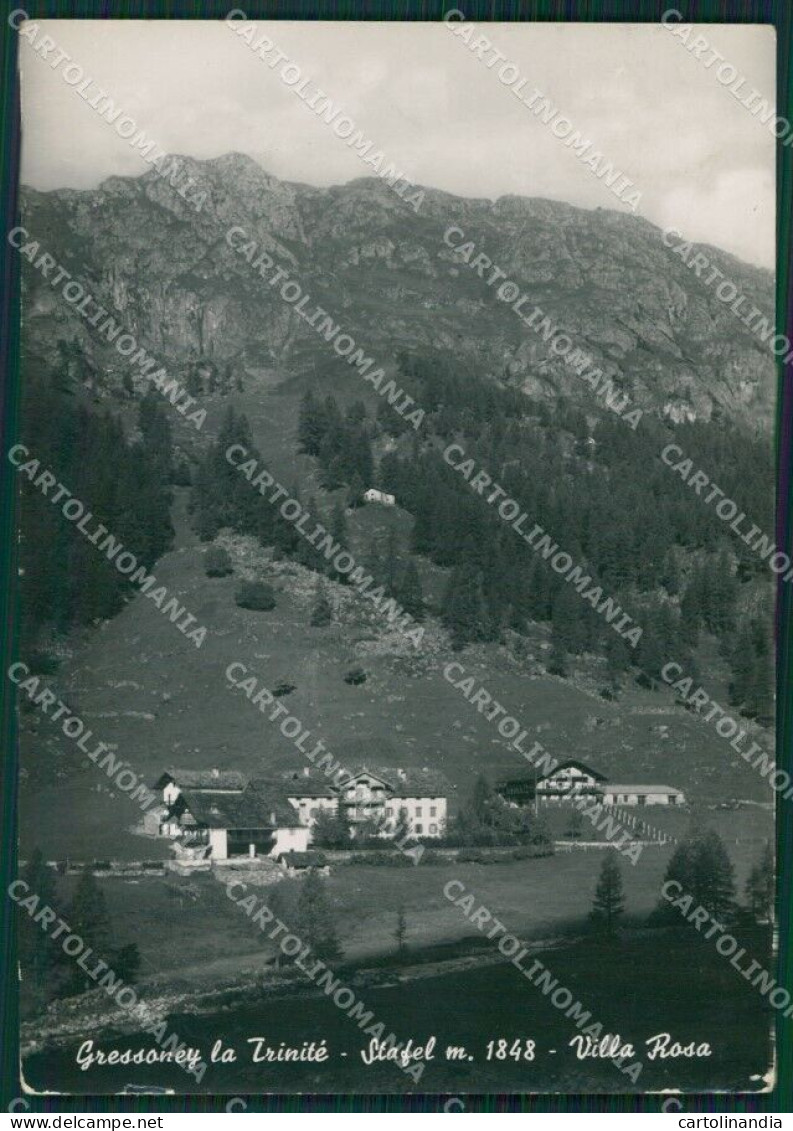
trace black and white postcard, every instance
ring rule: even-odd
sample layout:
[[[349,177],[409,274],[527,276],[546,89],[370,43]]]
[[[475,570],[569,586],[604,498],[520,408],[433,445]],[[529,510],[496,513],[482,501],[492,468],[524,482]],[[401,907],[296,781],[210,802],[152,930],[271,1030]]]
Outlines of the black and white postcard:
[[[776,1081],[775,1029],[793,1017],[793,997],[777,976],[775,813],[793,799],[793,780],[775,756],[775,607],[793,569],[775,519],[777,379],[793,348],[775,320],[776,153],[793,144],[793,127],[776,107],[776,37],[770,25],[692,24],[674,8],[652,23],[480,23],[452,7],[436,22],[259,21],[238,8],[215,20],[38,19],[19,8],[7,17],[18,38],[22,136],[19,210],[5,241],[21,290],[19,425],[2,457],[18,493],[19,644],[6,670],[18,712],[18,868],[6,894],[17,923],[21,1096],[387,1094],[465,1097],[477,1093],[770,1093]]]

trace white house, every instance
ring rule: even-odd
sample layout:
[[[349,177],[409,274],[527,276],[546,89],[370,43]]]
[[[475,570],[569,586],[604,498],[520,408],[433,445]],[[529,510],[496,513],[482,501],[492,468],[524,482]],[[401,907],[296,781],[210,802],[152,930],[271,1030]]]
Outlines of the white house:
[[[347,819],[354,831],[356,826],[368,821],[375,821],[381,828],[380,835],[387,836],[395,834],[399,827],[417,837],[440,837],[444,834],[447,815],[448,784],[442,775],[425,767],[421,769],[389,768],[368,768],[364,766],[353,772],[353,778],[341,788],[338,801],[344,808]]]
[[[171,836],[185,848],[196,851],[215,862],[250,857],[278,856],[285,852],[307,850],[311,830],[301,822],[299,813],[286,797],[283,784],[249,778],[235,772],[171,770],[163,774],[155,786],[162,790],[167,816],[161,827],[162,834]]]
[[[449,784],[442,775],[426,767],[419,769],[386,768],[362,766],[352,771],[340,788],[333,787],[325,776],[306,768],[278,778],[250,778],[235,771],[195,771],[172,769],[165,771],[154,785],[162,796],[156,833],[176,839],[184,848],[215,862],[241,857],[279,856],[285,852],[305,852],[310,844],[312,828],[320,812],[342,813],[353,834],[365,824],[385,838],[403,831],[414,837],[441,837],[446,827]]]
[[[298,812],[301,824],[312,827],[321,811],[336,812],[338,801],[337,792],[329,784],[327,779],[311,775],[310,767],[306,766],[299,772],[290,772],[285,781],[285,788],[289,802]]]
[[[371,488],[364,492],[363,498],[368,503],[379,503],[385,506],[395,506],[395,496],[391,494],[383,492],[377,489]]]
[[[290,776],[287,786],[290,802],[296,806],[301,814],[307,813],[310,825],[314,823],[316,813],[323,809],[338,813],[339,805],[353,833],[364,824],[376,825],[380,836],[392,836],[400,829],[418,837],[439,837],[443,835],[447,818],[449,784],[442,775],[426,767],[419,769],[368,767],[364,765],[350,770],[350,776],[339,789],[332,789],[320,775],[307,773]]]
[[[662,785],[648,785],[616,784],[609,783],[603,790],[603,805],[649,806],[654,805],[685,805],[685,796],[682,790]]]

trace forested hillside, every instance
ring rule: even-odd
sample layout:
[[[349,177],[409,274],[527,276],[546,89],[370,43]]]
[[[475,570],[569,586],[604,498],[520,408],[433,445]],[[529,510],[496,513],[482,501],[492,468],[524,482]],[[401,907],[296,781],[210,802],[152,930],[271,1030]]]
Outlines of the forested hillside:
[[[278,443],[283,481],[343,546],[350,544],[376,579],[411,615],[441,623],[451,651],[477,644],[504,648],[517,657],[538,625],[551,630],[546,672],[571,679],[571,663],[590,655],[607,661],[604,698],[634,680],[651,687],[670,658],[694,672],[703,647],[717,649],[731,671],[731,701],[746,714],[767,721],[771,714],[771,575],[766,567],[658,457],[671,439],[760,527],[773,533],[773,462],[769,426],[775,391],[772,359],[758,342],[663,245],[658,230],[635,218],[541,201],[466,201],[429,191],[419,217],[374,180],[321,191],[282,184],[248,159],[233,155],[214,162],[185,162],[207,195],[207,208],[195,214],[157,178],[115,178],[91,192],[28,193],[24,222],[140,343],[153,350],[210,416],[200,435],[25,262],[26,391],[21,438],[147,566],[168,548],[170,484],[192,483],[192,524],[205,543],[226,529],[249,535],[333,582],[332,566],[224,458],[229,443],[240,443],[267,465],[252,419],[274,394],[294,404],[294,427]],[[34,487],[25,486],[22,547],[24,600],[30,640],[115,614],[129,585]],[[492,255],[642,409],[635,431],[604,404],[450,252],[441,235],[452,220]],[[271,249],[422,408],[418,431],[339,358],[223,240],[232,222]],[[632,651],[579,595],[518,537],[442,458],[450,442],[458,443],[643,629],[638,647]],[[380,542],[358,535],[363,490],[373,485],[396,495],[400,519]],[[721,255],[723,267],[764,310],[772,300],[770,276]]]

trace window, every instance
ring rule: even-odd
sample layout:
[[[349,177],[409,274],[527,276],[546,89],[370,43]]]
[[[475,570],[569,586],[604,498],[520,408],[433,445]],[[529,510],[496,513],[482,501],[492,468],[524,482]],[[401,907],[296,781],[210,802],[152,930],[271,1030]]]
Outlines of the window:
[[[414,826],[414,830],[416,834],[421,835],[423,831],[423,827],[422,824],[417,824]]]
[[[320,811],[318,808],[312,808],[309,814],[311,818],[316,818],[318,815]]]
[[[393,815],[393,808],[391,807],[386,807],[386,808],[385,812],[387,817],[392,817]]]
[[[416,807],[415,813],[416,817],[422,817],[422,809],[420,806]]]
[[[429,813],[430,817],[435,817],[437,814],[437,810],[435,806],[431,806],[430,808],[430,812]]]
[[[429,828],[429,832],[432,836],[437,834],[437,825],[435,824],[430,824]]]

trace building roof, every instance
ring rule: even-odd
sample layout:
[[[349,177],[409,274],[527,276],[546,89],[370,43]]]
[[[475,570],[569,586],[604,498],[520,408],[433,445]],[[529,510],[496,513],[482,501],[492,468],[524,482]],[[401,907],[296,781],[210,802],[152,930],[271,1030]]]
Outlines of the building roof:
[[[508,786],[535,785],[538,780],[541,780],[538,771],[530,769],[524,772],[513,773],[507,776],[497,778],[494,783],[494,789],[499,789]]]
[[[314,772],[307,774],[295,771],[288,771],[280,782],[281,789],[285,788],[289,796],[320,797],[334,798],[338,793],[330,785],[328,779],[323,775]]]
[[[259,828],[263,829],[300,827],[299,816],[286,798],[274,790],[261,788],[252,784],[243,792],[236,795],[209,795],[199,792],[183,792],[184,804],[198,824],[213,828]]]
[[[427,768],[405,767],[401,768],[372,765],[363,765],[359,767],[350,767],[354,778],[364,773],[373,775],[382,780],[394,797],[426,797],[449,796],[450,784],[443,774],[433,769]]]
[[[581,761],[576,759],[568,759],[556,766],[552,772],[544,775],[540,780],[544,780],[555,777],[562,771],[568,768],[574,767],[593,777],[595,780],[604,782],[608,780],[604,775],[600,773]]]
[[[237,771],[210,769],[204,770],[167,768],[154,785],[154,789],[161,789],[170,781],[175,782],[180,788],[195,791],[207,791],[216,790],[242,792],[247,786],[249,782],[248,776]]]
[[[608,783],[603,787],[604,791],[609,793],[636,794],[683,794],[681,789],[664,785],[624,784],[618,784]]]

